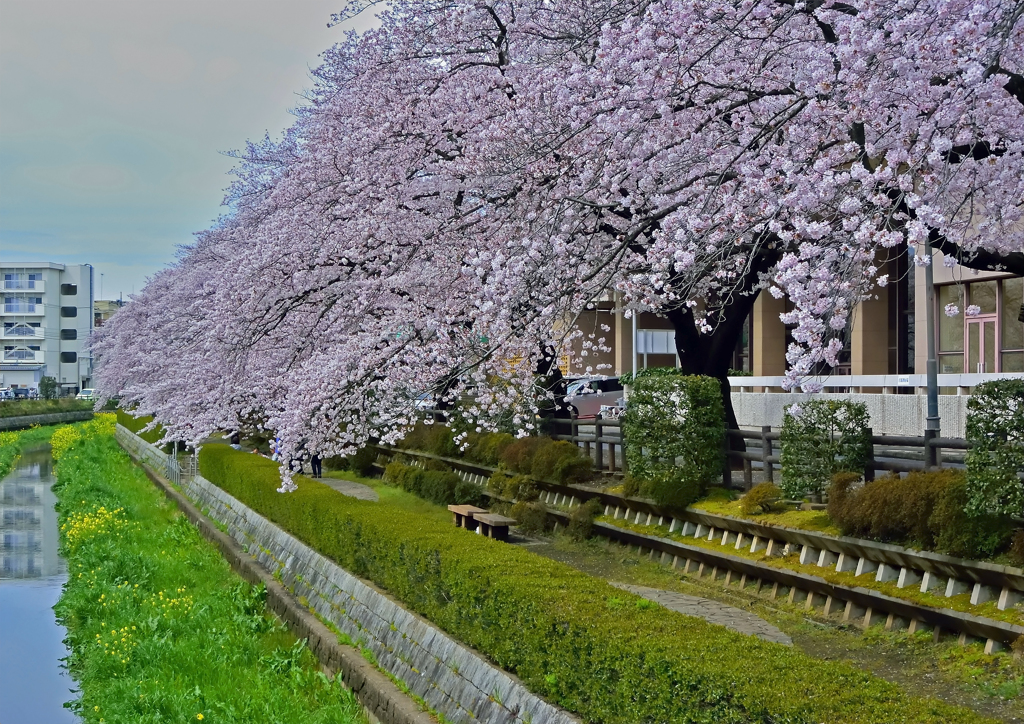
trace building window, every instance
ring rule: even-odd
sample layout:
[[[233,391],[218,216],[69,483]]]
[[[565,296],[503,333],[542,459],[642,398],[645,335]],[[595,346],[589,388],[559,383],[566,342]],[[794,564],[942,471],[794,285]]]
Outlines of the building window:
[[[77,329],[61,329],[60,334],[60,339],[66,341],[73,340],[77,339]]]
[[[61,363],[73,363],[77,362],[77,352],[60,352],[60,359]]]
[[[72,296],[77,295],[78,289],[76,284],[61,284],[61,295]]]
[[[939,372],[944,374],[963,373],[1024,372],[1024,324],[1018,318],[1024,292],[1024,279],[1018,277],[936,287],[938,329],[938,350]],[[953,317],[946,316],[943,309],[950,304],[956,305],[960,313]],[[966,316],[967,307],[977,307],[975,316]]]
[[[67,318],[71,318],[76,317],[78,312],[77,307],[71,306],[62,306],[61,309],[61,317]]]

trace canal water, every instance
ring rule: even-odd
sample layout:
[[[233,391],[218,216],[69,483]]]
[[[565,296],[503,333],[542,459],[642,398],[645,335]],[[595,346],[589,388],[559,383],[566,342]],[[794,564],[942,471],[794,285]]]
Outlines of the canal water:
[[[54,481],[50,451],[48,447],[24,452],[9,475],[0,482],[0,724],[72,724],[78,718],[62,707],[63,703],[74,698],[73,682],[59,662],[68,652],[62,642],[66,630],[57,624],[52,608],[60,596],[62,586],[67,577],[65,561],[58,556],[58,528],[54,506],[56,499],[50,488]]]

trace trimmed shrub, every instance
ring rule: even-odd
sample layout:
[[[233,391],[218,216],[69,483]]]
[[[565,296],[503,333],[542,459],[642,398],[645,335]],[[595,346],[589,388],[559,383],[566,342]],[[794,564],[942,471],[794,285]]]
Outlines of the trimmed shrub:
[[[1024,512],[1024,483],[1017,473],[1024,470],[1024,380],[1006,379],[982,383],[975,388],[967,403],[966,437],[972,446],[966,458],[969,496],[968,505],[972,513],[1001,513],[1020,517]]]
[[[387,465],[382,479],[388,484],[393,485],[439,505],[462,504],[478,503],[481,498],[481,492],[478,486],[463,480],[456,474],[448,470],[427,470],[407,465],[396,461]]]
[[[377,449],[371,446],[367,446],[358,449],[354,455],[330,457],[323,460],[324,469],[337,471],[344,470],[351,471],[357,475],[367,477],[373,473],[373,469],[378,453]]]
[[[721,475],[724,459],[725,421],[719,380],[709,377],[683,375],[673,368],[654,368],[640,371],[632,378],[625,376],[622,382],[633,386],[622,422],[625,456],[631,477],[641,482],[641,492],[651,496],[661,506],[683,508],[703,495],[709,485]]]
[[[452,430],[447,426],[440,424],[426,424],[421,422],[409,431],[398,445],[399,448],[419,450],[443,457],[456,457],[459,453],[458,446],[455,442]]]
[[[527,437],[516,440],[504,448],[501,461],[510,470],[540,479],[551,480],[563,484],[571,484],[585,482],[591,479],[594,474],[592,461],[579,447],[567,441],[557,441],[543,437]]]
[[[573,539],[578,541],[587,539],[591,537],[592,533],[594,519],[601,513],[601,505],[599,499],[593,498],[576,507],[570,514],[570,519],[567,530],[567,534]]]
[[[539,534],[544,532],[546,523],[546,509],[544,505],[536,502],[530,502],[520,501],[511,506],[509,516],[516,520],[520,529],[525,533],[532,534]]]
[[[1011,531],[1010,521],[1006,517],[990,516],[971,516],[965,511],[967,495],[965,476],[955,469],[925,472],[912,472],[903,478],[897,475],[889,475],[855,488],[852,475],[836,475],[829,492],[829,516],[845,535],[852,535],[881,541],[903,543],[956,556],[974,558],[994,555],[1007,544]]]
[[[820,493],[836,472],[862,472],[871,452],[869,418],[865,404],[845,400],[815,399],[789,408],[784,415],[780,438],[781,448],[781,488],[790,498],[800,498],[808,494]]]
[[[531,502],[539,499],[539,492],[533,480],[523,475],[514,475],[502,470],[498,470],[488,480],[487,488],[490,493],[511,500],[526,502]]]
[[[468,436],[468,446],[464,455],[467,460],[489,466],[497,466],[501,460],[504,452],[516,439],[514,435],[507,433],[473,433]]]
[[[755,486],[742,497],[740,501],[740,508],[742,513],[746,515],[751,515],[761,513],[770,512],[771,503],[778,500],[781,496],[781,488],[770,482],[764,482]]]
[[[199,457],[202,475],[352,573],[367,578],[413,610],[516,676],[530,689],[588,721],[615,724],[642,722],[717,722],[736,724],[830,722],[856,724],[899,722],[918,724],[982,724],[983,716],[934,700],[908,696],[901,688],[845,663],[813,659],[795,648],[773,644],[655,606],[638,607],[639,598],[556,561],[405,511],[339,495],[318,481],[301,478],[295,493],[279,494],[279,468],[268,460],[219,445],[205,445]],[[613,598],[626,604],[613,610],[607,603]]]

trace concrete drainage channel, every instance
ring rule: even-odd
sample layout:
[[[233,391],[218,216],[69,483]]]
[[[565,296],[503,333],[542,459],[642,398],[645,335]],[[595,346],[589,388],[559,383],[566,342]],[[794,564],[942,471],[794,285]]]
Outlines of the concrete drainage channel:
[[[819,577],[772,566],[724,552],[741,549],[776,557],[798,552],[800,562],[860,576],[867,575],[881,582],[894,581],[898,588],[912,588],[949,597],[970,591],[972,606],[995,600],[999,611],[1021,606],[1024,596],[1024,571],[1016,568],[966,560],[854,538],[841,538],[693,511],[670,514],[647,501],[537,480],[545,504],[572,507],[598,497],[607,515],[641,525],[669,525],[670,532],[720,543],[723,552],[598,522],[594,527],[595,534],[646,553],[650,558],[697,577],[721,582],[725,587],[787,598],[791,603],[804,602],[807,609],[865,627],[881,624],[888,629],[907,629],[915,631],[930,627],[936,640],[943,631],[958,635],[962,644],[977,639],[984,641],[986,653],[996,652],[1024,635],[1022,626],[950,609],[929,607],[869,589],[834,584]],[[410,451],[379,448],[385,459],[397,453],[416,459],[435,459],[447,463],[464,479],[484,485],[494,469],[459,460]],[[567,525],[570,514],[559,510],[548,510],[549,521],[556,525]]]

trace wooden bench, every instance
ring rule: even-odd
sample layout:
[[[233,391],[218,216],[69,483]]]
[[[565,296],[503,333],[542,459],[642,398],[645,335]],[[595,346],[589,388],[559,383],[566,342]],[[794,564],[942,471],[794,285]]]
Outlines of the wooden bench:
[[[508,538],[509,526],[518,523],[515,519],[501,515],[489,513],[475,513],[473,517],[479,526],[478,533],[500,541],[507,541]]]
[[[476,530],[477,525],[473,517],[478,514],[486,514],[488,510],[470,505],[449,505],[448,508],[453,514],[453,521],[456,526],[464,528],[468,530]]]

